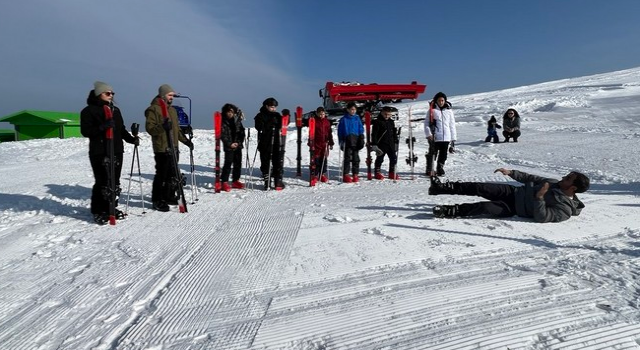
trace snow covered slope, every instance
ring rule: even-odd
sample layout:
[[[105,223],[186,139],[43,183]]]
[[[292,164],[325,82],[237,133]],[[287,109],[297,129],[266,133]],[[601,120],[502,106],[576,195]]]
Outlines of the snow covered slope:
[[[128,218],[113,226],[96,226],[88,211],[92,179],[85,139],[39,140],[0,143],[0,349],[610,349],[640,349],[640,68],[486,93],[450,97],[458,122],[457,152],[446,162],[448,180],[509,182],[509,178],[492,172],[500,166],[558,178],[575,169],[592,177],[592,189],[580,197],[587,204],[581,215],[562,223],[538,224],[521,218],[435,219],[430,212],[434,204],[476,201],[476,197],[428,196],[428,180],[424,175],[426,144],[421,124],[414,125],[419,160],[413,182],[405,162],[408,106],[415,119],[426,116],[427,102],[398,105],[403,129],[399,160],[400,181],[363,181],[359,184],[339,184],[337,150],[330,157],[331,183],[309,189],[307,178],[295,179],[296,137],[288,137],[285,170],[286,189],[281,192],[262,192],[256,171],[248,189],[219,194],[212,193],[214,141],[212,130],[196,130],[195,153],[199,201],[186,214],[149,211],[154,165],[149,135],[143,133],[141,150],[142,182],[146,210],[144,214],[136,175],[131,183]],[[500,117],[511,106],[521,114],[523,134],[519,143],[497,144],[483,143],[488,117]],[[133,146],[126,145],[121,209],[126,203]],[[190,170],[183,154],[183,172]],[[248,148],[252,159],[255,137]],[[126,123],[142,122],[125,116]],[[305,150],[302,165],[309,164]]]

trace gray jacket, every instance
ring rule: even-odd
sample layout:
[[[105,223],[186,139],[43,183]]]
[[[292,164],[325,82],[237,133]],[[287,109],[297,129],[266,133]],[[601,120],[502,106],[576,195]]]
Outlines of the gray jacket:
[[[548,222],[559,222],[567,220],[572,216],[577,216],[585,206],[575,194],[572,198],[564,194],[560,189],[558,185],[558,180],[554,179],[546,178],[521,172],[516,170],[511,170],[510,177],[519,182],[524,184],[524,186],[516,187],[514,192],[515,198],[516,214],[521,217],[533,218],[537,222],[543,223]],[[537,200],[536,195],[539,190],[546,181],[550,184],[550,188],[544,196],[544,200]]]

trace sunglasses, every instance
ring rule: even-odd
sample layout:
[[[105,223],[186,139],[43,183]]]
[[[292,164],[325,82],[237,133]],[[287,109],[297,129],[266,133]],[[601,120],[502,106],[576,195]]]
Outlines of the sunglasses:
[[[107,96],[114,96],[115,94],[115,92],[112,92],[108,91],[103,93],[104,94]]]

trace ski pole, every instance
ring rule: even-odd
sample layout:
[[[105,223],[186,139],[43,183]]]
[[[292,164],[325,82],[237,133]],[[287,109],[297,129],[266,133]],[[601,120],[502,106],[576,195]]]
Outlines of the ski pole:
[[[244,178],[245,180],[245,184],[247,184],[249,174],[250,166],[249,148],[250,144],[250,128],[247,128],[247,135],[245,139],[245,141],[246,147],[245,145],[246,166],[245,164],[246,169]],[[245,187],[245,191],[246,189],[248,187]]]
[[[133,173],[137,152],[137,145],[134,145],[134,149],[132,157],[132,162],[130,172],[130,176],[128,182],[127,197],[125,209],[125,214],[129,215],[128,214],[130,195],[131,184]],[[135,139],[137,136],[139,128],[139,124],[135,123],[134,122],[131,126],[131,132]]]
[[[191,181],[192,203],[190,204],[195,204],[195,202],[199,200],[198,197],[197,180],[196,182],[195,166],[193,153],[193,149],[190,148],[190,159]],[[189,128],[189,140],[193,145],[193,132],[190,126]]]
[[[249,177],[252,178],[253,176],[253,171],[259,148],[259,146],[258,148],[259,142],[257,146],[256,144],[256,149],[254,153],[253,161],[252,161],[249,173]],[[251,187],[252,191],[254,188],[254,184],[252,181]],[[258,140],[260,139],[260,135],[258,135]],[[248,153],[247,151],[247,155],[248,157]]]
[[[328,143],[326,143],[324,149],[323,159],[321,165],[320,169],[318,173],[319,173],[321,177],[324,173],[324,168],[326,164],[326,160],[328,159],[329,153],[329,148]],[[319,182],[318,187],[320,187],[320,183]],[[328,173],[328,169],[327,171],[327,175],[329,175]]]
[[[342,182],[342,173],[343,167],[341,159],[342,155],[342,148],[339,142],[339,158],[338,162],[339,170],[339,177],[338,181]]]

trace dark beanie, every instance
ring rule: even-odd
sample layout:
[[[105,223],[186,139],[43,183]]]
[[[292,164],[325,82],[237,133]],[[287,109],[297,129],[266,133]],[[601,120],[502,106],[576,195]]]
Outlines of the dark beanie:
[[[160,86],[158,90],[159,94],[159,96],[163,98],[169,93],[174,92],[175,94],[175,91],[171,86],[167,84],[164,84]]]
[[[439,92],[434,96],[433,100],[434,102],[438,100],[441,97],[443,97],[446,103],[447,99],[447,97],[443,92]]]

